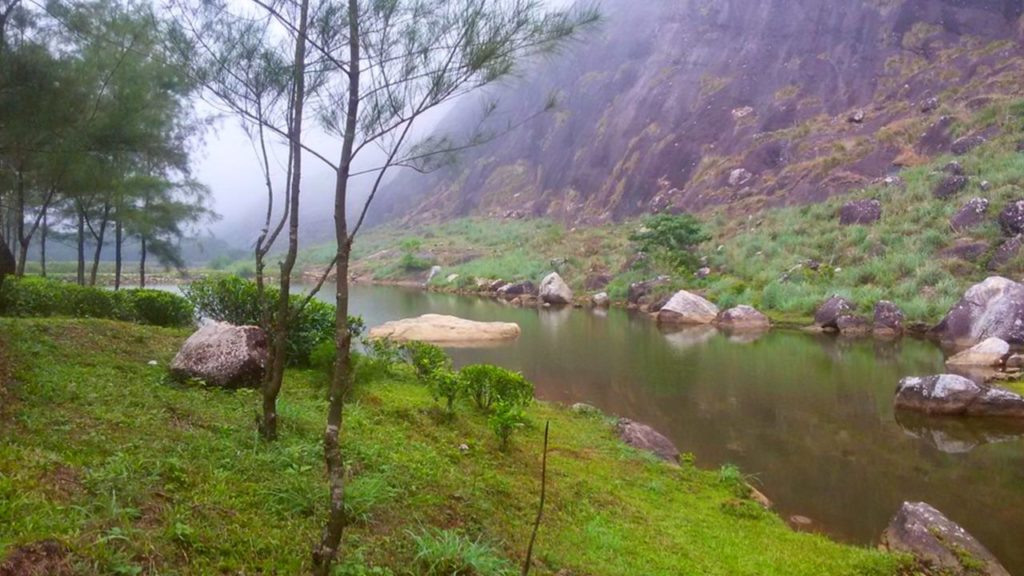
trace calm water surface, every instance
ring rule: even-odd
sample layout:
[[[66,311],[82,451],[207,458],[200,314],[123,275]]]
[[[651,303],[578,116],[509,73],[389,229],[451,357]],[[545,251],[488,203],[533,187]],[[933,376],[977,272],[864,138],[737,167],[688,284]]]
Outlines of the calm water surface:
[[[996,554],[1013,574],[1024,573],[1024,430],[977,429],[959,421],[896,417],[891,406],[894,390],[901,376],[943,372],[943,352],[929,343],[908,339],[892,344],[775,330],[756,340],[733,338],[706,328],[664,333],[645,316],[620,311],[548,310],[519,309],[486,300],[392,288],[354,286],[352,312],[363,316],[368,326],[427,313],[450,314],[481,321],[515,321],[523,328],[520,340],[495,348],[450,350],[458,364],[488,362],[523,372],[536,383],[539,398],[565,403],[588,402],[610,413],[646,422],[670,437],[682,451],[693,453],[699,466],[712,469],[727,463],[738,464],[773,501],[784,518],[796,513],[811,518],[819,530],[855,544],[873,544],[903,500],[926,500],[963,525]],[[331,298],[333,287],[325,287],[325,297]]]

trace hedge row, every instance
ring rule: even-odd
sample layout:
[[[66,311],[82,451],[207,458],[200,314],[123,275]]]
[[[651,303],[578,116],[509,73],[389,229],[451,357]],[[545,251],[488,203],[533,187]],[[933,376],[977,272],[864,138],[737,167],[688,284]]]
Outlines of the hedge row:
[[[96,287],[83,286],[40,277],[8,278],[0,285],[0,315],[19,317],[40,317],[61,316],[111,319],[167,327],[185,327],[194,324],[194,310],[190,302],[179,295],[158,290],[142,289],[112,290]]]

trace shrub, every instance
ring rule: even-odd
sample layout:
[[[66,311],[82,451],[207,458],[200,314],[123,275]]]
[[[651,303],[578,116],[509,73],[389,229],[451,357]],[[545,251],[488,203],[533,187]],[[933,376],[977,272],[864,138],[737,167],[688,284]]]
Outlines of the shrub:
[[[190,326],[193,321],[194,311],[190,302],[177,294],[156,290],[141,289],[126,292],[134,302],[134,307],[139,321],[143,323],[164,326]]]
[[[403,253],[399,261],[399,266],[404,270],[409,272],[426,270],[431,268],[432,262],[417,255],[417,251],[422,247],[422,241],[415,238],[410,238],[402,241],[400,247]]]
[[[261,298],[255,283],[236,276],[221,276],[198,280],[184,288],[183,293],[193,305],[197,316],[238,325],[257,325],[270,332],[270,327],[264,323],[264,310],[275,310],[279,292],[276,288],[266,287]],[[287,362],[291,365],[310,365],[312,353],[322,342],[334,340],[334,327],[336,308],[331,304],[314,299],[308,302],[302,310],[297,311],[305,299],[303,295],[295,294],[290,296],[290,306],[293,316],[286,345]],[[354,339],[360,337],[366,328],[360,317],[349,317],[349,328]]]
[[[365,341],[363,346],[364,352],[363,362],[364,366],[369,372],[370,379],[380,375],[394,376],[396,367],[404,363],[403,358],[404,347],[389,339],[372,339]]]
[[[499,440],[500,446],[502,450],[506,450],[509,445],[512,434],[517,430],[525,426],[526,422],[525,414],[522,406],[514,403],[506,403],[502,402],[495,405],[494,411],[488,419],[489,424]]]
[[[435,345],[416,341],[407,343],[404,347],[408,355],[409,361],[416,371],[418,377],[422,380],[426,381],[434,374],[439,371],[452,369],[452,362],[448,355],[439,347]]]
[[[39,277],[27,277],[19,279],[8,278],[0,289],[0,314],[9,316],[32,317],[62,316],[110,319],[162,326],[180,327],[191,325],[193,317],[192,306],[187,300],[176,294],[152,290],[125,290],[115,291],[97,287],[87,287]]]
[[[642,228],[631,235],[630,240],[637,243],[642,251],[657,255],[679,270],[686,271],[696,267],[698,259],[695,253],[697,246],[711,238],[705,233],[700,222],[690,214],[673,215],[669,214],[658,214],[645,220]]]
[[[462,394],[463,388],[462,380],[457,373],[450,370],[439,370],[430,376],[427,381],[431,393],[435,400],[446,399],[446,408],[449,415],[454,414],[454,404],[458,397]]]
[[[534,398],[534,387],[522,374],[510,371],[500,367],[491,365],[470,365],[461,369],[459,373],[465,393],[471,398],[480,410],[490,410],[494,405],[501,404],[511,407],[522,407],[528,405]]]
[[[477,540],[471,540],[452,530],[428,529],[418,533],[410,533],[416,552],[415,559],[416,573],[426,576],[472,575],[477,576],[511,576],[516,573],[513,566],[506,560],[500,557],[493,548]]]

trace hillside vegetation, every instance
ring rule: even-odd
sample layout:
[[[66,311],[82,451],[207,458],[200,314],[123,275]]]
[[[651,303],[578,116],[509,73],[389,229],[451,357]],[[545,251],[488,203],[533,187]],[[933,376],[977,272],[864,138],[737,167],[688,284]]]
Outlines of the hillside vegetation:
[[[174,384],[165,377],[165,366],[187,333],[102,320],[0,319],[0,350],[6,349],[11,379],[1,415],[5,433],[0,439],[0,557],[47,559],[46,574],[297,574],[308,568],[309,550],[324,514],[326,487],[320,459],[325,376],[315,371],[289,370],[281,401],[282,439],[269,445],[260,440],[253,424],[256,394]],[[346,413],[345,453],[349,471],[347,505],[353,524],[344,541],[345,560],[336,575],[517,574],[536,509],[544,421],[551,421],[547,505],[537,547],[535,574],[649,575],[787,575],[896,574],[902,567],[902,558],[831,542],[824,537],[791,531],[779,518],[749,500],[736,470],[702,471],[688,458],[676,469],[620,444],[606,419],[539,402],[527,411],[528,427],[516,435],[508,451],[501,451],[483,416],[461,402],[450,420],[408,370],[361,374]]]
[[[962,156],[946,155],[924,165],[903,169],[894,177],[848,195],[813,204],[749,212],[739,209],[721,208],[697,214],[711,239],[698,249],[712,273],[705,280],[681,273],[654,258],[638,262],[629,235],[643,224],[641,220],[591,227],[570,228],[550,220],[464,218],[437,224],[379,226],[358,240],[356,274],[364,279],[423,281],[432,263],[444,267],[432,283],[439,288],[455,290],[475,287],[475,279],[538,280],[556,268],[582,298],[605,288],[614,299],[625,299],[629,284],[667,274],[673,281],[658,288],[664,295],[680,287],[702,292],[722,307],[746,302],[783,317],[809,317],[825,297],[836,293],[849,297],[867,313],[879,299],[890,299],[902,307],[911,321],[936,322],[972,283],[994,273],[1016,278],[1024,271],[1024,259],[1017,253],[1000,263],[992,261],[994,253],[1007,240],[997,218],[1007,203],[1024,199],[1024,156],[1019,145],[1024,139],[1024,101],[995,103],[954,125],[954,132],[995,131],[997,135]],[[870,225],[840,226],[839,210],[847,201],[876,198],[882,205],[882,220]],[[950,225],[950,218],[975,196],[990,200],[984,223],[974,228],[956,232]],[[938,199],[933,192],[947,175],[946,164],[956,160],[970,179],[966,187],[951,197]],[[305,252],[305,264],[312,266],[328,261],[334,250],[328,246]]]

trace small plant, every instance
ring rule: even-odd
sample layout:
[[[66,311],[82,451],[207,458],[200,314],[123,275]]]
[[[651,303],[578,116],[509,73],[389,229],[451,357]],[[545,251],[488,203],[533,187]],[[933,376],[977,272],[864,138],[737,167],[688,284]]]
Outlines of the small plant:
[[[425,576],[457,576],[461,575],[486,576],[510,576],[515,574],[514,567],[506,560],[500,557],[492,547],[478,540],[472,540],[452,530],[427,529],[417,533],[410,532],[416,552],[415,559],[416,573]]]
[[[427,380],[430,391],[435,400],[445,399],[446,403],[446,408],[448,415],[454,414],[454,405],[456,400],[463,393],[463,384],[457,373],[450,370],[440,370],[431,375]]]
[[[453,369],[450,357],[438,346],[427,343],[414,341],[407,343],[404,347],[410,363],[414,368],[418,377],[424,381],[428,380],[432,375],[440,371]]]
[[[524,427],[526,423],[526,419],[523,407],[515,404],[497,403],[494,408],[494,411],[489,418],[488,422],[495,434],[499,440],[500,446],[503,451],[508,449],[512,435],[518,430]]]
[[[459,373],[466,393],[474,402],[479,409],[487,411],[497,404],[522,407],[527,405],[534,399],[534,386],[521,374],[497,366],[480,364],[467,366],[461,369]]]
[[[371,373],[381,374],[389,377],[395,375],[396,368],[404,363],[403,354],[403,346],[386,338],[364,340],[364,354],[363,361]]]

